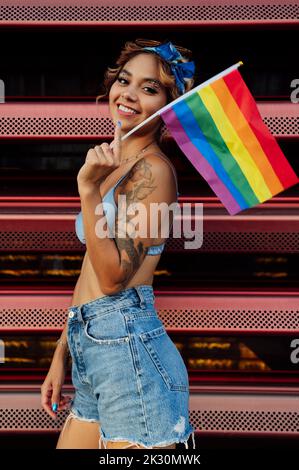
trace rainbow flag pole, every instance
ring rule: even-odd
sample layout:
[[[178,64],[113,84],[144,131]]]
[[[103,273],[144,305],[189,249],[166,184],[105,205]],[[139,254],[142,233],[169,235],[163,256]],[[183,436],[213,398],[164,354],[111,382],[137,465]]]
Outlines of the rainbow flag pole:
[[[272,198],[276,194],[298,183],[298,178],[280,148],[275,139],[263,121],[254,99],[237,68],[244,63],[240,61],[179,97],[159,110],[127,133],[122,139],[123,140],[159,114],[162,118],[168,129],[182,151],[197,170],[207,182],[231,215],[261,203]]]

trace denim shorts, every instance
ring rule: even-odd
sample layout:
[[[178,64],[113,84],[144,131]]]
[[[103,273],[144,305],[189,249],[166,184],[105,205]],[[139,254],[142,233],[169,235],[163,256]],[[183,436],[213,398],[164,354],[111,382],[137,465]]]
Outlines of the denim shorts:
[[[67,336],[72,363],[72,380],[75,391],[71,404],[69,416],[92,422],[99,422],[100,437],[99,447],[109,441],[127,441],[134,445],[149,448],[156,446],[161,447],[181,442],[188,448],[188,440],[191,433],[195,449],[194,430],[189,421],[189,388],[188,373],[181,354],[167,333],[154,306],[155,297],[151,285],[140,285],[135,287],[128,288],[114,295],[106,295],[86,303],[69,307]]]

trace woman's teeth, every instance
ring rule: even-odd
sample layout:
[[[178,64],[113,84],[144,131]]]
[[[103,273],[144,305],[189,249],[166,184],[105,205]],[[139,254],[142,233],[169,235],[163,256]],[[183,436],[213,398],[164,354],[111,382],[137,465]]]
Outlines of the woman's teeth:
[[[124,112],[126,113],[133,114],[137,114],[137,112],[122,105],[119,105],[118,108],[119,110]]]

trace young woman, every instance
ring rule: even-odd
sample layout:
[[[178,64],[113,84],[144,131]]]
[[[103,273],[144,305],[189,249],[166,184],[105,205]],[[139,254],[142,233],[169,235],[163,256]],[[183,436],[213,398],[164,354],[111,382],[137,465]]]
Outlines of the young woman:
[[[134,231],[132,211],[125,212],[125,232],[121,230],[117,214],[120,209],[117,196],[124,197],[128,208],[132,203],[142,203],[144,208],[140,221],[150,227],[150,205],[165,202],[169,205],[177,201],[177,184],[175,168],[159,147],[159,135],[163,123],[158,115],[122,142],[121,137],[165,105],[193,87],[194,63],[187,60],[191,53],[188,49],[176,47],[170,42],[162,44],[156,41],[138,39],[126,43],[114,68],[108,68],[104,81],[105,92],[101,97],[109,97],[109,108],[116,132],[112,144],[103,143],[89,150],[85,162],[77,175],[78,189],[81,201],[81,211],[76,218],[76,231],[79,239],[87,245],[80,275],[75,288],[66,324],[53,356],[51,366],[41,389],[42,406],[49,415],[55,418],[57,412],[69,406],[70,397],[62,396],[61,389],[65,378],[68,349],[72,359],[72,380],[75,392],[70,411],[59,436],[57,448],[176,448],[176,443],[184,442],[186,447],[191,433],[195,449],[194,432],[188,417],[189,390],[188,373],[180,353],[168,335],[154,307],[153,277],[166,241],[161,235],[161,220],[157,225],[156,238],[149,237],[149,231],[142,237]],[[100,229],[108,230],[109,236],[98,236]]]

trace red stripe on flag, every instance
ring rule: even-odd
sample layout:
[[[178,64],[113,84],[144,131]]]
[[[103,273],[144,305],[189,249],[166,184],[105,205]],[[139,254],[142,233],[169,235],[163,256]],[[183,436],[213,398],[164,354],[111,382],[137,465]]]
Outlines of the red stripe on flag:
[[[284,155],[275,139],[264,122],[259,112],[255,101],[241,75],[238,70],[234,70],[223,78],[231,93],[255,135],[259,141],[261,146],[280,181],[285,189],[299,182],[299,180],[293,169]]]

